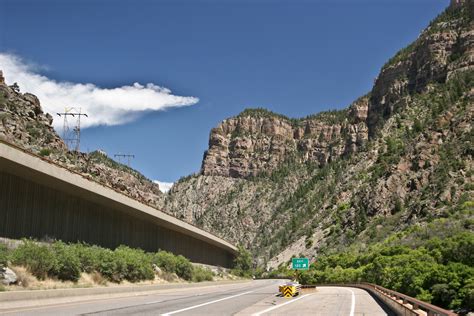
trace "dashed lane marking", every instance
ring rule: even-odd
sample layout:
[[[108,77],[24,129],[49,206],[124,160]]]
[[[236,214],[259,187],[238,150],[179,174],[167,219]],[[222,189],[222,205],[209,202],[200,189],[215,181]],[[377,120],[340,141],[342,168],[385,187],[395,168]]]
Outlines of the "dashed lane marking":
[[[259,312],[254,314],[251,315],[253,316],[259,316],[270,311],[277,309],[284,306],[295,302],[307,296],[312,295],[310,294],[306,294],[298,298],[292,300],[285,303],[274,306]],[[353,316],[352,314],[351,316]]]
[[[254,292],[255,291],[250,291],[246,292],[230,296],[219,299],[196,305],[188,307],[183,309],[177,310],[170,312],[162,314],[162,316],[166,316],[171,315],[182,312],[190,310],[197,308],[215,303],[226,300],[230,299],[244,295]]]

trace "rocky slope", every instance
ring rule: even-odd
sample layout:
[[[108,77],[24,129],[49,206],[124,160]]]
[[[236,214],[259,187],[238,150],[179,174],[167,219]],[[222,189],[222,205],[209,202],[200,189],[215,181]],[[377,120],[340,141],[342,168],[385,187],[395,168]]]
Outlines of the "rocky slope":
[[[161,206],[164,197],[159,188],[158,184],[154,183],[138,172],[107,157],[105,153],[95,152],[89,154],[68,151],[67,146],[54,130],[52,126],[53,118],[50,114],[44,113],[37,97],[29,93],[21,93],[17,85],[8,86],[0,70],[0,138],[24,148],[29,151],[42,156],[113,188],[129,196],[157,207]]]
[[[397,53],[382,69],[371,91],[344,110],[319,114],[302,119],[292,119],[261,109],[247,110],[235,117],[225,120],[211,131],[208,150],[205,154],[200,174],[185,178],[174,185],[165,203],[165,210],[214,232],[236,243],[243,243],[272,268],[294,255],[314,256],[318,253],[337,250],[357,242],[372,242],[404,227],[425,222],[436,217],[449,217],[453,206],[473,198],[472,148],[474,41],[471,1],[458,5],[454,4],[436,18],[414,43]]]

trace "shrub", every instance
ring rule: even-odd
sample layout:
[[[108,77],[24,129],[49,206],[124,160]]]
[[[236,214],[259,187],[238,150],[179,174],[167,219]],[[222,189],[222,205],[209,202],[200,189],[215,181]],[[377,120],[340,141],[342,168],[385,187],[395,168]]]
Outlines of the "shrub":
[[[193,267],[190,261],[181,255],[176,256],[176,271],[175,271],[178,276],[186,280],[192,280],[193,276]]]
[[[432,296],[431,303],[432,303],[439,306],[448,306],[451,301],[455,298],[456,294],[455,290],[451,288],[448,284],[436,284],[431,287],[431,290]]]
[[[177,261],[176,256],[175,256],[171,253],[164,251],[159,251],[154,255],[153,259],[153,263],[164,270],[166,272],[172,273],[176,272],[177,266]]]
[[[0,244],[0,267],[6,267],[8,262],[8,250],[6,246],[2,244]]]
[[[52,276],[54,276],[61,280],[67,280],[75,282],[79,280],[81,273],[81,263],[75,251],[73,246],[66,245],[64,242],[58,241],[53,244],[52,249],[53,253],[55,257],[55,264],[49,273]]]
[[[198,266],[195,266],[193,270],[193,274],[192,279],[194,282],[211,281],[213,280],[213,275],[212,271],[206,268]]]
[[[422,124],[418,118],[415,118],[413,125],[413,129],[415,133],[419,133],[423,130],[423,126]]]
[[[22,244],[12,252],[12,263],[16,265],[21,265],[26,267],[28,271],[41,280],[45,278],[48,274],[55,266],[56,262],[54,254],[48,246],[40,245],[31,240],[24,239]]]
[[[2,105],[6,104],[6,100],[7,100],[3,92],[1,93],[0,94],[0,105]]]
[[[46,148],[44,148],[40,150],[39,155],[45,157],[45,156],[49,156],[51,154],[51,150]]]
[[[154,272],[152,266],[151,258],[141,249],[133,249],[126,246],[119,246],[114,252],[115,257],[123,259],[123,277],[127,280],[131,282],[135,282],[148,279],[154,279]]]
[[[474,310],[474,279],[470,279],[460,292],[459,294],[463,297],[462,306],[469,310]]]
[[[71,245],[76,255],[79,260],[81,270],[88,273],[92,273],[93,271],[97,271],[100,263],[101,252],[105,251],[105,249],[97,246],[90,246],[86,244],[80,243],[76,243],[78,244]]]
[[[119,283],[123,280],[126,273],[126,261],[114,252],[108,249],[104,249],[103,251],[98,252],[99,258],[98,256],[99,264],[96,270],[100,273],[109,281]]]
[[[246,250],[243,246],[238,246],[239,253],[235,259],[234,262],[234,268],[233,273],[239,276],[245,277],[249,277],[251,275],[252,271],[252,258],[250,252]]]

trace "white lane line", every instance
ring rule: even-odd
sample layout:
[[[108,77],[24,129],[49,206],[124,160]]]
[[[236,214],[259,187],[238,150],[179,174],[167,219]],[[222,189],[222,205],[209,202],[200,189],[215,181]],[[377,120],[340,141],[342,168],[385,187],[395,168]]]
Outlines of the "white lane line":
[[[253,316],[259,316],[263,314],[273,310],[281,307],[295,302],[311,294],[306,294],[300,297],[282,304],[278,305],[272,307],[254,314],[251,315]]]
[[[197,308],[211,304],[226,300],[237,297],[254,292],[255,291],[250,291],[242,293],[239,294],[226,297],[216,300],[189,307],[182,309],[162,314],[162,316],[166,316],[182,312],[193,309]]]
[[[354,316],[355,308],[355,294],[353,290],[346,288],[343,289],[350,291],[352,294],[351,310],[349,316]]]

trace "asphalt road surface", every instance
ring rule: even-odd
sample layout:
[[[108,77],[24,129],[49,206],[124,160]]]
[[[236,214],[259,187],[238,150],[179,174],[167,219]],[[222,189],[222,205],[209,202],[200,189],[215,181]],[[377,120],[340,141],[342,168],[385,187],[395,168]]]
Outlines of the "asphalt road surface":
[[[355,288],[335,287],[319,287],[315,290],[306,290],[296,297],[290,298],[278,297],[278,286],[285,281],[279,280],[259,280],[250,282],[234,284],[215,285],[196,288],[188,288],[164,290],[151,294],[129,297],[101,299],[57,304],[39,307],[25,308],[17,308],[0,312],[0,315],[32,315],[36,316],[47,315],[184,315],[280,315],[329,315],[333,316],[342,315],[346,316],[365,315],[391,315],[388,310],[384,309],[370,294],[363,290]]]

